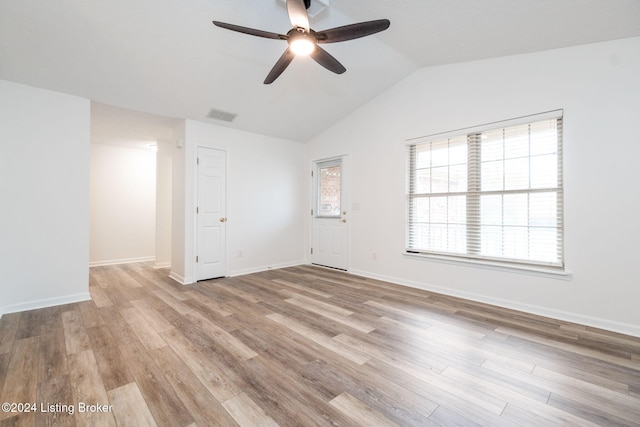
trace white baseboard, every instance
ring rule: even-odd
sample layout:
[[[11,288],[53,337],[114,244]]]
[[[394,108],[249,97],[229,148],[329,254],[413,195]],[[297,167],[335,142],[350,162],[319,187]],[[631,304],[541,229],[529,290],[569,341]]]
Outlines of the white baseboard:
[[[366,271],[358,270],[349,270],[349,273],[360,276],[384,281],[410,287],[466,299],[497,306],[555,319],[606,330],[636,337],[640,337],[640,326],[605,319],[582,315],[582,314],[563,311],[541,306],[526,304],[515,301],[489,297],[484,295],[462,291],[458,291],[422,282],[411,281],[394,277],[374,274]]]
[[[0,306],[0,315],[5,314],[25,311],[73,303],[91,300],[90,292],[84,292],[78,294],[68,295],[59,297],[30,301],[8,305]]]
[[[187,284],[184,282],[184,277],[178,274],[173,271],[170,271],[169,275],[169,279],[170,278],[175,281],[182,285],[183,285]]]
[[[93,261],[89,263],[89,267],[105,266],[122,264],[126,264],[142,262],[150,262],[155,261],[155,257],[136,257],[138,258],[133,258],[117,259],[111,260]]]
[[[170,270],[169,277],[171,279],[182,285],[189,285],[195,283],[193,279],[190,277],[186,277],[176,273],[177,272],[171,271]]]
[[[264,266],[256,267],[245,269],[231,270],[227,275],[227,277],[233,277],[262,272],[268,270],[277,269],[307,264],[303,261],[293,261],[289,262]],[[171,270],[169,277],[173,280],[182,285],[188,285],[192,284],[197,281],[192,278],[183,276]]]
[[[233,277],[262,272],[269,270],[278,269],[308,264],[305,261],[301,260],[299,261],[294,261],[257,267],[253,268],[233,270],[229,273],[229,277]]]
[[[166,268],[170,268],[172,264],[170,263],[172,262],[156,263],[154,260],[153,268],[155,269]]]

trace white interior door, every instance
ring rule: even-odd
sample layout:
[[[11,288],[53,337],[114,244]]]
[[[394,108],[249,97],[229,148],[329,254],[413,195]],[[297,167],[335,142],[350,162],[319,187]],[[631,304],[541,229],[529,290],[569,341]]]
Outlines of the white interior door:
[[[202,147],[197,148],[197,206],[196,210],[197,222],[197,242],[196,265],[196,280],[204,280],[212,278],[222,277],[226,275],[226,151],[219,150]]]
[[[312,238],[311,263],[339,269],[348,270],[348,236],[347,229],[348,225],[346,203],[347,190],[344,158],[333,159],[315,162],[313,174],[314,180],[314,207],[312,213]]]

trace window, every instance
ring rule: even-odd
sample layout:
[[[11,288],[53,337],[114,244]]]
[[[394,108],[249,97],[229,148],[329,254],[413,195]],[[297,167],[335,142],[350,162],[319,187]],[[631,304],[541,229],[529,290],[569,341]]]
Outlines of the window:
[[[317,182],[317,198],[316,217],[340,217],[341,208],[341,204],[342,164],[340,159],[318,163],[316,167],[316,172],[318,177]]]
[[[563,267],[562,115],[560,110],[550,113],[420,139],[408,145],[407,190],[407,252],[514,263]]]

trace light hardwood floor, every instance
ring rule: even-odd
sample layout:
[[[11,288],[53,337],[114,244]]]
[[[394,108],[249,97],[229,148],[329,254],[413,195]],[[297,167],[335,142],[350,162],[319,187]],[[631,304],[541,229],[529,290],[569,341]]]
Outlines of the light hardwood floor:
[[[500,426],[605,425],[640,425],[640,339],[526,314],[310,266],[301,266],[180,286],[168,279],[166,270],[155,270],[144,264],[91,268],[90,289],[93,301],[6,315],[0,321],[0,402],[35,404],[31,412],[0,412],[0,426],[92,425],[225,426],[413,426],[496,425]]]

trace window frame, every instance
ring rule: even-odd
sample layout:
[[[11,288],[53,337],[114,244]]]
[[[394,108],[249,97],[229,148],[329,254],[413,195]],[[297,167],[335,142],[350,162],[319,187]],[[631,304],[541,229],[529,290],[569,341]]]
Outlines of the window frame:
[[[417,138],[406,140],[406,188],[405,255],[415,257],[425,257],[439,260],[469,263],[494,267],[500,267],[565,274],[564,221],[563,142],[563,109],[521,117]],[[481,143],[480,135],[484,132],[503,130],[510,127],[535,123],[544,120],[556,120],[556,157],[557,185],[541,188],[532,188],[530,183],[527,188],[511,191],[504,188],[498,191],[482,191],[481,186],[481,161],[480,157]],[[501,195],[510,194],[526,194],[529,201],[531,193],[555,193],[556,225],[548,227],[554,230],[556,238],[557,259],[553,260],[513,258],[482,253],[482,233],[479,229],[481,222],[480,198],[484,195],[491,194]],[[437,250],[432,247],[427,249],[412,246],[412,219],[415,218],[413,201],[418,197],[432,198],[438,197],[464,196],[467,213],[464,231],[466,246],[464,252],[457,252]],[[416,148],[423,144],[467,137],[467,156],[466,167],[468,182],[466,190],[461,192],[440,192],[416,193],[411,185],[416,185]],[[477,239],[475,250],[469,248],[469,235]],[[476,198],[471,205],[476,208],[474,212],[470,212],[469,198]],[[533,228],[528,215],[527,234]],[[503,218],[500,226],[504,233],[505,223]],[[535,157],[529,152],[525,158],[530,159]],[[530,245],[529,236],[526,241]],[[451,224],[448,218],[446,224]],[[414,224],[419,221],[413,219]],[[433,224],[432,220],[426,223]]]

